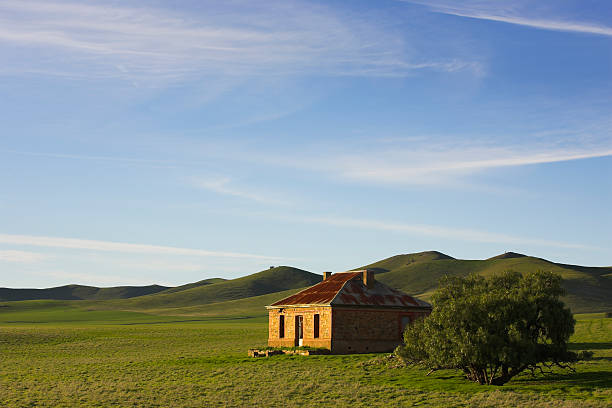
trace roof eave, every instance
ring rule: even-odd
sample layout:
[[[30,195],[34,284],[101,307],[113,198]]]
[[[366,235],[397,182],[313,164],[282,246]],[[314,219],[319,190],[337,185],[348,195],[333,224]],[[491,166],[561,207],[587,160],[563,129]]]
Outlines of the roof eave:
[[[333,304],[332,307],[337,308],[356,308],[379,309],[383,309],[406,310],[432,310],[432,307],[422,306],[417,306],[409,305],[411,306],[395,305],[378,305],[348,304]]]
[[[322,303],[318,304],[316,303],[313,303],[309,304],[298,304],[276,305],[269,305],[264,307],[267,309],[273,309],[296,308],[317,307],[328,307],[332,306],[331,304],[327,303]]]
[[[382,305],[344,304],[329,304],[331,303],[319,304],[314,303],[312,304],[300,304],[278,305],[269,305],[264,307],[269,310],[272,309],[301,308],[320,307],[348,308],[357,308],[382,309],[423,310],[432,310],[432,306],[421,306],[417,305],[413,306],[393,305]]]

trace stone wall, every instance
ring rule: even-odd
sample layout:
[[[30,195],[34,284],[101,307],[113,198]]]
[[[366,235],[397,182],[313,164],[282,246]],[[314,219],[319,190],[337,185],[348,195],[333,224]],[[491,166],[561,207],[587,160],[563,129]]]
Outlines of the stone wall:
[[[331,348],[332,321],[331,320],[331,307],[327,306],[321,307],[314,307],[302,308],[296,307],[278,309],[280,308],[269,309],[269,326],[268,345],[271,347],[291,347],[298,346],[295,329],[295,324],[296,316],[303,316],[303,346]],[[279,338],[279,323],[281,314],[285,318],[285,329],[284,338]],[[314,338],[314,315],[319,313],[319,338]]]
[[[403,318],[405,323],[427,315],[427,311],[411,311],[392,309],[376,309],[356,308],[352,309],[334,308],[332,318],[333,325],[332,340],[332,352],[340,354],[351,353],[390,352],[402,342],[403,328]]]
[[[303,316],[303,346],[329,348],[331,352],[340,354],[355,353],[389,352],[402,342],[403,325],[408,322],[427,315],[428,311],[391,309],[345,308],[324,306],[302,307],[275,308],[269,309],[269,327],[268,346],[273,347],[293,347],[298,346],[295,329],[295,323],[297,316]],[[319,314],[319,338],[314,338],[314,314]],[[279,326],[280,316],[284,316],[285,322],[284,338],[279,338]]]

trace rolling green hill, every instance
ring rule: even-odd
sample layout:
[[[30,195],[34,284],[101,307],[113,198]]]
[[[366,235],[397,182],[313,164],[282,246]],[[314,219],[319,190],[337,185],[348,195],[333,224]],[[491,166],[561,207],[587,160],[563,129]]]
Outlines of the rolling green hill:
[[[172,288],[160,286],[99,288],[75,285],[46,289],[0,289],[0,301],[36,299],[82,300],[74,303],[92,310],[125,310],[168,315],[201,316],[262,316],[266,314],[264,306],[321,281],[321,276],[304,270],[286,266],[280,266],[232,280],[212,278]],[[522,273],[539,270],[550,271],[560,274],[564,279],[563,284],[568,293],[563,300],[577,313],[612,311],[612,267],[588,267],[555,263],[543,259],[510,252],[484,260],[460,260],[436,251],[397,255],[356,269],[370,268],[376,270],[376,279],[392,287],[426,300],[430,297],[437,286],[439,279],[446,275],[463,276],[473,273],[488,276],[508,270],[514,270]]]
[[[385,273],[412,264],[431,261],[444,260],[452,260],[453,258],[437,251],[428,251],[424,252],[398,255],[358,268],[353,269],[355,270],[362,269],[373,269],[377,273]]]
[[[440,278],[445,275],[456,276],[466,276],[472,273],[488,276],[508,270],[512,270],[523,273],[536,270],[550,271],[560,274],[564,280],[563,285],[567,291],[567,295],[563,300],[576,312],[592,312],[612,310],[612,279],[608,276],[612,271],[612,267],[587,267],[554,263],[543,259],[514,253],[507,253],[484,260],[463,260],[455,259],[436,252],[425,252],[417,254],[398,255],[366,266],[379,269],[377,279],[390,286],[427,300],[435,289]]]
[[[166,294],[173,293],[193,288],[222,282],[226,281],[226,279],[220,278],[209,278],[192,283],[170,288],[160,292]]]
[[[397,255],[356,269],[370,268],[376,270],[377,279],[390,286],[427,300],[437,286],[439,279],[445,275],[464,276],[475,273],[487,276],[509,270],[514,270],[522,273],[540,270],[550,271],[560,274],[564,280],[563,284],[569,294],[563,300],[577,313],[607,311],[612,309],[612,267],[587,267],[554,263],[543,259],[514,253],[507,253],[484,260],[460,260],[436,251]],[[165,292],[143,297],[119,301],[121,306],[130,310],[149,310],[155,313],[183,315],[204,315],[261,316],[266,314],[264,306],[320,281],[321,276],[290,267],[279,267],[241,278],[208,285],[175,293],[170,296]]]
[[[288,266],[279,266],[243,277],[195,287],[175,292],[168,293],[164,292],[146,296],[114,302],[115,307],[125,308],[131,310],[152,309],[201,305],[245,298],[309,286],[321,281],[322,277],[316,274]]]
[[[164,307],[160,308],[152,307],[148,309],[138,309],[137,311],[145,312],[156,315],[167,316],[204,317],[242,318],[267,317],[268,313],[264,306],[269,305],[282,298],[287,297],[305,288],[297,288],[255,296],[238,299],[219,302],[179,307]]]
[[[39,300],[45,299],[64,300],[95,300],[124,299],[157,293],[170,288],[158,285],[140,286],[125,286],[102,288],[79,285],[66,285],[58,287],[42,289],[20,289],[0,288],[0,301]]]
[[[505,252],[505,253],[489,258],[489,260],[499,259],[518,258],[525,257],[527,256],[519,253],[511,252]]]

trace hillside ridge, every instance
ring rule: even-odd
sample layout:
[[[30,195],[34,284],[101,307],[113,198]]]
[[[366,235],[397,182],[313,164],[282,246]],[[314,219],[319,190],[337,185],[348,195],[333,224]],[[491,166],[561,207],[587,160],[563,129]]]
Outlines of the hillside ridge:
[[[232,301],[233,308],[236,304],[253,306],[257,303],[246,299],[273,299],[276,293],[289,293],[321,282],[322,276],[308,271],[288,266],[279,266],[235,279],[210,278],[172,288],[155,285],[140,287],[97,288],[78,285],[68,285],[57,288],[43,289],[14,289],[0,288],[0,301],[36,299],[89,300],[99,302],[98,306],[105,308],[138,311],[192,309],[204,313],[208,305],[214,304],[214,310],[222,310],[224,302]],[[595,312],[612,310],[612,267],[593,267],[556,263],[540,258],[509,252],[482,260],[469,260],[457,259],[436,250],[396,255],[353,269],[373,269],[379,281],[389,286],[428,301],[442,276],[465,276],[472,274],[488,276],[510,270],[522,273],[541,270],[561,274],[567,295],[562,299],[576,312]],[[53,289],[54,293],[46,292]]]
[[[181,307],[214,303],[251,297],[314,285],[322,280],[322,276],[311,272],[288,266],[277,266],[243,277],[195,287],[175,292],[168,293],[164,292],[135,298],[116,301],[117,306],[138,309],[144,308],[175,307]]]
[[[506,252],[490,258],[488,258],[489,260],[498,259],[518,258],[527,257],[527,255],[522,254],[514,252]]]
[[[463,277],[473,274],[489,276],[511,270],[521,273],[540,271],[548,271],[559,274],[563,279],[563,286],[567,293],[562,299],[575,312],[596,312],[612,310],[612,267],[586,267],[573,265],[559,264],[540,258],[529,256],[516,256],[521,254],[511,253],[517,255],[499,256],[483,260],[443,259],[409,263],[390,268],[386,272],[377,274],[377,279],[389,286],[428,301],[431,295],[438,285],[439,280],[445,276],[458,276]]]
[[[152,294],[160,292],[169,289],[169,287],[158,285],[136,286],[98,287],[73,284],[41,289],[17,288],[0,288],[0,301],[39,300],[47,299],[52,300],[101,300],[129,298]]]

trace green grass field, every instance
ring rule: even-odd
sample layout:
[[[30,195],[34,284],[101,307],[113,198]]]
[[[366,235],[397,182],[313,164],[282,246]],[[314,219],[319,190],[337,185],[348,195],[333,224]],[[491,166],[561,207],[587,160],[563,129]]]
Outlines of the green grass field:
[[[596,314],[579,316],[575,335],[572,339],[572,349],[595,351],[593,360],[576,364],[576,373],[558,370],[552,374],[541,376],[521,375],[503,387],[487,387],[466,382],[457,371],[441,371],[428,376],[420,369],[393,368],[371,362],[377,355],[315,356],[279,356],[255,359],[246,357],[247,348],[266,345],[267,321],[266,317],[240,318],[166,316],[111,310],[88,310],[87,303],[37,301],[20,303],[18,308],[0,304],[0,407],[77,406],[185,406],[289,406],[377,406],[512,407],[608,407],[612,405],[612,319]]]
[[[383,355],[309,356],[279,356],[255,359],[246,357],[247,348],[265,346],[267,339],[267,318],[265,306],[320,281],[320,275],[289,267],[278,267],[233,280],[210,279],[131,298],[139,288],[109,288],[93,293],[96,288],[72,286],[43,290],[42,300],[0,302],[0,407],[151,406],[167,407],[218,406],[306,407],[311,406],[391,407],[399,406],[490,407],[612,407],[612,318],[604,318],[604,313],[579,314],[571,349],[594,351],[594,359],[577,364],[575,372],[557,370],[546,375],[520,375],[502,387],[487,387],[468,382],[456,371],[439,371],[429,376],[421,369],[395,367],[378,363],[385,360]],[[475,272],[486,276],[509,269],[523,272],[540,269],[562,274],[569,295],[565,299],[574,311],[608,311],[612,305],[609,268],[592,268],[552,263],[538,258],[505,255],[486,260],[456,260],[436,251],[391,257],[368,266],[378,269],[377,280],[426,298],[436,286],[438,278],[446,274],[465,275]],[[30,296],[31,292],[6,289],[3,296]],[[50,300],[44,297],[61,290],[59,299],[83,299],[79,300]]]

